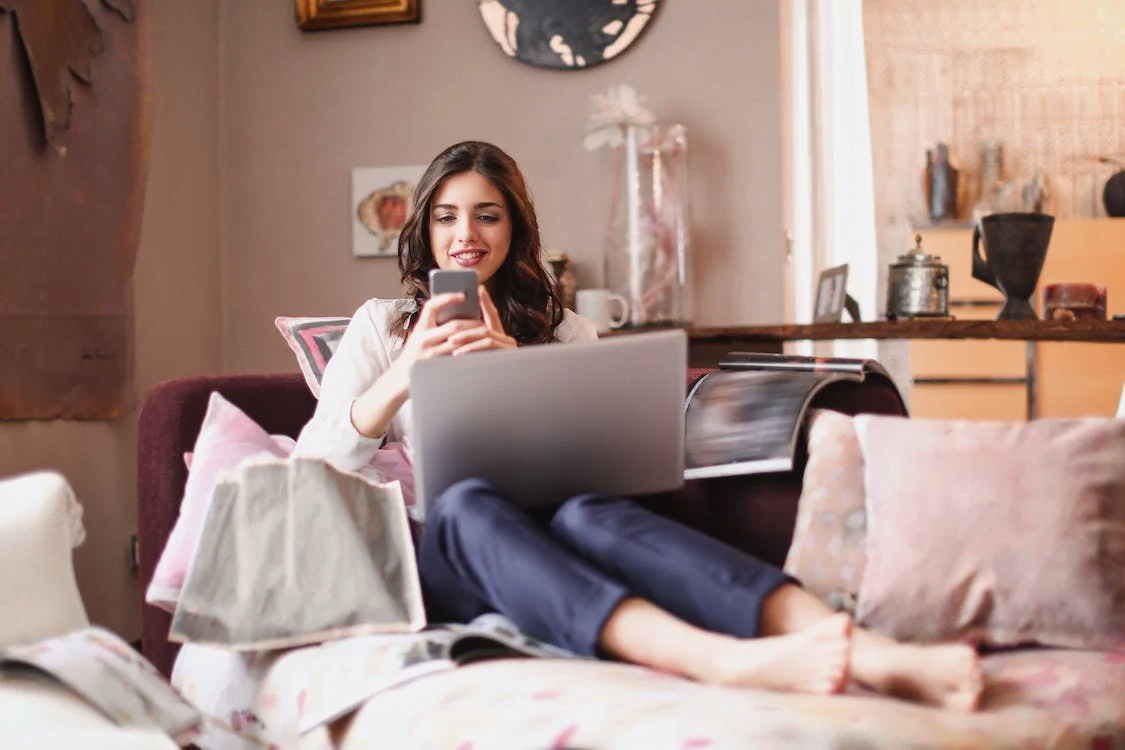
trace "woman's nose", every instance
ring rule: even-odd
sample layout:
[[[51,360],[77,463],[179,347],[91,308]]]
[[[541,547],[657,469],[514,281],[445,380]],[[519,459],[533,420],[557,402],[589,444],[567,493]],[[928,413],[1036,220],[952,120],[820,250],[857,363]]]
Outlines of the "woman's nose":
[[[458,238],[464,245],[474,240],[476,235],[475,228],[472,221],[466,220],[461,222],[458,228]]]

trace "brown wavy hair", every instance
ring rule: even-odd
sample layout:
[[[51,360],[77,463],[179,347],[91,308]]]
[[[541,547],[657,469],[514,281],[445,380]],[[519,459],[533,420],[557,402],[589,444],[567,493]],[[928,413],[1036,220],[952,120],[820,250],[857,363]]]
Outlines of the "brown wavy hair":
[[[563,308],[553,280],[542,262],[542,249],[537,216],[523,176],[516,162],[498,147],[485,142],[467,141],[448,147],[433,160],[420,179],[414,193],[414,207],[398,239],[398,257],[402,283],[407,294],[416,303],[393,323],[392,332],[407,338],[416,324],[421,307],[429,297],[428,272],[437,267],[430,241],[430,224],[433,198],[446,179],[453,175],[474,171],[487,178],[504,196],[512,226],[511,242],[507,258],[488,283],[489,293],[497,307],[504,330],[521,345],[549,343],[556,339],[556,330],[563,319]]]

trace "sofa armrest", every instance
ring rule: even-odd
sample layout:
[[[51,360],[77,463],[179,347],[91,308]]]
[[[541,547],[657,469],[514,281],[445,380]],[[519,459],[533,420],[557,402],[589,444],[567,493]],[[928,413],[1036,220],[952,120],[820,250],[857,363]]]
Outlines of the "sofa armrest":
[[[39,750],[43,748],[81,748],[85,750],[177,750],[177,743],[157,729],[118,726],[71,690],[60,684],[33,675],[17,675],[0,680],[0,746],[6,750]]]
[[[44,471],[17,476],[0,482],[0,645],[26,643],[71,632],[88,625],[87,615],[77,585],[73,564],[72,548],[81,538],[81,523],[74,518],[73,509],[78,506],[72,488],[62,476],[54,472]]]

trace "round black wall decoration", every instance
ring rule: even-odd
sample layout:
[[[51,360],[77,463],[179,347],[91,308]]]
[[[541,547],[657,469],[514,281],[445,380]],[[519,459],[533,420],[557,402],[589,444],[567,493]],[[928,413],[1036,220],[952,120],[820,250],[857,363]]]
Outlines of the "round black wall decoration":
[[[480,13],[493,39],[508,56],[533,66],[556,69],[574,69],[592,67],[613,59],[636,42],[655,14],[659,0],[478,0]]]

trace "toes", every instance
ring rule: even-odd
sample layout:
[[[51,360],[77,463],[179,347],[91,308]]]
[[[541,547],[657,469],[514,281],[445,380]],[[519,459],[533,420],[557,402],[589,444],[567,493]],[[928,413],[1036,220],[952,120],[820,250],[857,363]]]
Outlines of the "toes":
[[[831,683],[830,694],[837,694],[842,692],[848,680],[848,671],[846,666],[842,665],[836,672]]]

